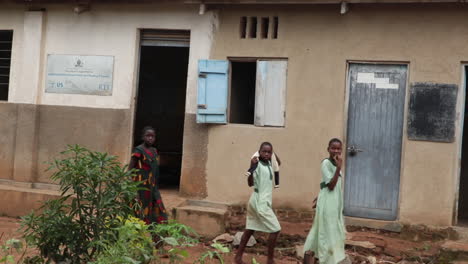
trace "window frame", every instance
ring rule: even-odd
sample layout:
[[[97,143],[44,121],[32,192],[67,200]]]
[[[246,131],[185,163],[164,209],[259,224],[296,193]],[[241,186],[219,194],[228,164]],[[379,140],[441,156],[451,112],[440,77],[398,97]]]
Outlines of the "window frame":
[[[228,80],[228,92],[227,111],[226,115],[228,125],[234,125],[251,126],[264,128],[268,127],[269,128],[286,128],[287,119],[286,111],[287,95],[287,67],[286,70],[286,77],[285,75],[286,82],[284,98],[285,109],[284,110],[284,121],[282,126],[264,125],[257,125],[255,121],[255,109],[254,112],[254,120],[253,124],[231,123],[231,103],[232,81],[232,62],[255,62],[258,68],[258,61],[284,61],[289,63],[289,59],[286,57],[240,57],[230,56],[226,58],[229,63]],[[256,92],[255,95],[255,104],[258,100],[257,95],[257,87],[255,87]],[[256,79],[258,74],[256,73]],[[256,86],[257,84],[257,78],[256,80]]]

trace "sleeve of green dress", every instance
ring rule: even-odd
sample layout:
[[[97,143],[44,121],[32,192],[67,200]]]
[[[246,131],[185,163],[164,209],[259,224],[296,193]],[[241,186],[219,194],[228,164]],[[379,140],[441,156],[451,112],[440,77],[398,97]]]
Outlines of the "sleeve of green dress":
[[[335,171],[334,167],[328,159],[326,159],[322,162],[321,167],[322,181],[326,183],[324,184],[328,184],[332,179],[334,175]]]

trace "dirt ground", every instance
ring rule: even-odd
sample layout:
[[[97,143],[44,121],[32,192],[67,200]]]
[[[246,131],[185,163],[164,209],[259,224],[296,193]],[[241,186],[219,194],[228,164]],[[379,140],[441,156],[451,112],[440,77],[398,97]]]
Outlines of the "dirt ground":
[[[442,245],[445,241],[439,238],[432,239],[428,239],[418,234],[411,235],[353,227],[348,227],[348,238],[347,253],[352,263],[362,264],[367,263],[373,264],[382,263],[390,264],[395,263],[452,263],[450,259],[440,253]],[[276,254],[276,264],[283,264],[302,263],[296,256],[296,245],[302,245],[312,223],[296,223],[280,222],[283,229],[278,242]],[[247,249],[247,253],[244,257],[245,263],[251,263],[253,258],[260,263],[266,263],[266,234],[255,234],[258,243],[253,247]],[[17,231],[20,226],[19,219],[4,217],[0,217],[0,234],[3,234],[1,240],[2,243],[10,238],[18,238],[22,235]],[[190,257],[182,262],[187,264],[192,263],[204,253],[209,250],[214,250],[209,247],[210,241],[206,241],[188,249]],[[363,241],[370,243],[375,246],[372,248],[367,248],[363,246],[348,244]],[[233,257],[235,250],[234,248],[231,253],[225,255],[225,263],[233,263]],[[27,255],[34,255],[35,251],[31,249],[27,251]],[[235,230],[233,229],[228,231],[232,234],[242,230]],[[215,261],[209,261],[206,263],[219,263]]]
[[[424,228],[416,229],[405,229],[400,233],[347,226],[348,233],[346,249],[349,261],[344,263],[369,264],[395,264],[426,263],[431,264],[468,263],[468,262],[452,262],[461,255],[450,251],[443,248],[451,234],[451,230],[435,233]],[[289,222],[281,221],[282,230],[278,240],[275,256],[277,264],[291,264],[302,263],[296,253],[297,247],[303,244],[312,224],[312,221],[298,222]],[[260,263],[266,263],[266,234],[257,233],[253,236],[258,240],[256,245],[247,249],[243,259],[245,263],[252,263],[253,258]],[[20,226],[18,218],[0,217],[0,244],[11,238],[20,238],[21,235],[18,230]],[[193,247],[187,248],[190,256],[182,262],[186,264],[195,262],[204,252],[214,250],[210,247],[211,241],[205,241]],[[177,190],[163,190],[165,204],[169,212],[175,207],[183,203],[184,199],[177,195]],[[231,235],[243,231],[246,217],[240,216],[231,219],[227,232]],[[231,249],[231,253],[224,255],[225,263],[233,263],[233,259],[236,249],[227,244]],[[31,256],[38,253],[33,249],[28,249],[26,256]],[[468,244],[456,245],[466,247],[465,252],[468,252]],[[220,263],[215,260],[204,263]]]

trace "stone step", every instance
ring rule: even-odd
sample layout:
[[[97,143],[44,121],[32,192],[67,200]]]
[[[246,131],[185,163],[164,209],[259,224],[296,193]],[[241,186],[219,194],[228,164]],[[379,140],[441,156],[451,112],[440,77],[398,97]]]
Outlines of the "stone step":
[[[201,236],[205,238],[210,239],[215,238],[217,235],[225,233],[228,211],[227,207],[226,209],[202,206],[192,205],[183,205],[185,206],[175,207],[175,218],[178,222],[186,225],[192,228]]]

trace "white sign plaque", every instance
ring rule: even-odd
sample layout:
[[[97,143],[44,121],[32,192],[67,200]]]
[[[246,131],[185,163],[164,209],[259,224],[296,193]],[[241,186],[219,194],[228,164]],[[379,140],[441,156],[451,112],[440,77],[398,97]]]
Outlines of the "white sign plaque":
[[[77,94],[107,96],[111,96],[113,88],[113,74],[114,56],[91,56],[69,55],[57,55],[49,54],[47,62],[46,93]]]
[[[390,83],[390,79],[388,78],[380,78],[375,76],[375,73],[365,73],[359,72],[357,75],[357,83],[361,83],[374,84],[377,89],[399,89],[399,84],[394,84]]]

